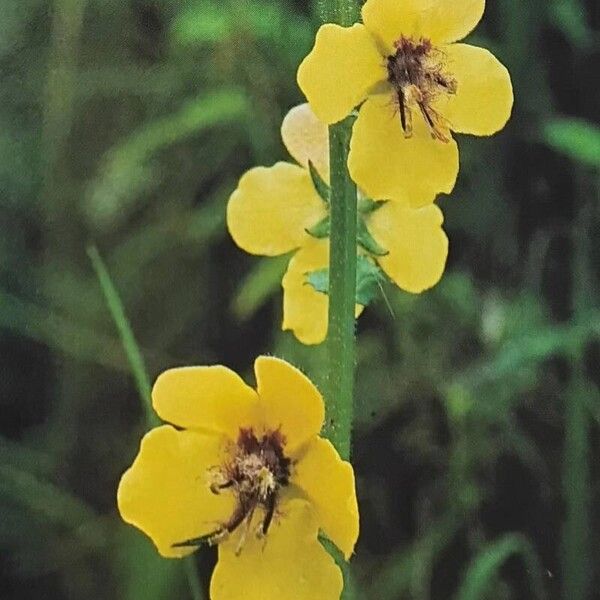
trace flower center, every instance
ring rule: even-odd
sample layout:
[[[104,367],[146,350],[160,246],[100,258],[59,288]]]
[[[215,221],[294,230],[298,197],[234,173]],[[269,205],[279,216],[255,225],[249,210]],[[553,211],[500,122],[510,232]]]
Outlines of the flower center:
[[[441,95],[455,94],[457,89],[457,81],[446,71],[444,62],[445,56],[443,52],[433,46],[430,40],[422,38],[416,41],[411,38],[402,37],[394,43],[396,53],[387,57],[388,80],[394,90],[399,110],[402,129],[406,138],[412,137],[412,110],[417,107],[422,115],[434,139],[444,142],[450,142],[449,123],[433,107],[434,101]]]
[[[250,429],[240,429],[232,460],[221,466],[211,470],[210,489],[215,495],[227,490],[235,494],[236,506],[229,520],[222,524],[213,532],[200,538],[196,538],[175,544],[176,547],[197,546],[204,542],[213,545],[221,542],[243,525],[242,533],[235,553],[240,554],[257,508],[262,510],[263,515],[257,532],[257,537],[264,537],[267,533],[275,512],[280,490],[289,483],[291,460],[284,455],[285,439],[279,431],[270,431],[259,437]]]
[[[238,438],[235,455],[232,461],[225,466],[220,476],[227,480],[218,485],[217,490],[229,487],[233,488],[240,501],[246,500],[260,504],[267,509],[270,505],[270,500],[275,497],[280,487],[287,485],[289,481],[290,471],[290,461],[283,453],[284,439],[279,431],[269,432],[258,438],[252,429],[241,429]],[[212,489],[216,491],[213,484]]]

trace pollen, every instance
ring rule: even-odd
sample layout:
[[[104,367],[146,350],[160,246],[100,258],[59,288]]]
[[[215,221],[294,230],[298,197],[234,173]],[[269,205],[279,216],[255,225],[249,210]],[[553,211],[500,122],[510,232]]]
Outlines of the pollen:
[[[233,493],[236,501],[236,507],[229,520],[221,525],[203,540],[212,545],[223,541],[238,528],[242,528],[237,548],[237,554],[241,552],[257,509],[262,513],[261,520],[256,531],[257,537],[264,537],[268,532],[269,527],[275,514],[281,488],[289,484],[291,460],[284,455],[285,440],[279,431],[270,431],[259,437],[250,429],[241,429],[233,453],[233,458],[223,466],[212,469],[209,474],[209,482],[211,491],[216,494],[225,493]],[[188,540],[178,545],[196,544],[197,540]]]
[[[424,120],[433,138],[446,143],[450,142],[450,123],[435,109],[435,104],[442,96],[456,94],[457,82],[448,71],[444,53],[433,45],[430,40],[423,38],[416,40],[402,36],[394,44],[396,53],[387,57],[387,65],[388,81],[393,88],[405,137],[411,137],[413,130],[413,110],[418,109]]]
[[[267,502],[270,495],[275,494],[279,488],[288,484],[290,473],[290,461],[284,454],[285,439],[278,431],[268,432],[258,438],[252,429],[241,429],[239,435],[233,460],[224,467],[224,473],[238,495],[246,495],[255,497],[261,502]]]

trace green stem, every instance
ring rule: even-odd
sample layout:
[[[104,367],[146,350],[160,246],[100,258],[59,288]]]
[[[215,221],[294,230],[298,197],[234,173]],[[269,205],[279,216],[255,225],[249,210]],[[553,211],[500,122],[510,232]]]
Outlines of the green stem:
[[[348,172],[347,161],[354,117],[349,117],[329,128],[330,165],[330,249],[329,272],[329,310],[327,343],[328,359],[325,393],[326,405],[326,424],[324,432],[345,460],[350,457],[352,427],[356,345],[355,332],[357,202],[357,189]],[[360,13],[360,0],[313,0],[321,21],[350,26],[358,20]],[[330,549],[342,571],[344,579],[343,600],[352,600],[357,597],[349,567],[339,552]]]
[[[353,117],[330,127],[330,163],[331,167],[329,295],[328,353],[329,357],[327,386],[326,393],[327,407],[326,434],[344,459],[349,458],[353,411],[354,373],[355,367],[355,319],[357,200],[356,187],[348,175],[347,160]]]
[[[343,26],[349,26],[358,21],[360,13],[360,7],[361,3],[357,0],[316,0],[316,5],[317,13],[323,23],[336,23]]]
[[[350,455],[352,427],[356,345],[355,332],[357,202],[357,189],[348,172],[347,161],[354,117],[348,117],[343,121],[329,127],[330,165],[330,250],[329,273],[329,311],[327,344],[328,360],[326,394],[326,420],[325,435],[329,438],[343,458],[348,459]],[[332,22],[344,26],[352,25],[359,17],[359,0],[317,0],[317,10],[323,22]],[[342,571],[344,578],[343,600],[351,600],[356,597],[349,566],[337,552],[332,552]]]
[[[350,454],[352,425],[355,360],[355,313],[356,279],[357,189],[348,172],[347,163],[353,118],[349,118],[329,127],[330,163],[330,241],[329,286],[328,359],[326,394],[327,415],[325,433],[335,446],[343,458],[348,459]],[[360,0],[316,0],[315,5],[319,16],[323,22],[335,23],[344,26],[350,26],[358,20],[360,12]]]

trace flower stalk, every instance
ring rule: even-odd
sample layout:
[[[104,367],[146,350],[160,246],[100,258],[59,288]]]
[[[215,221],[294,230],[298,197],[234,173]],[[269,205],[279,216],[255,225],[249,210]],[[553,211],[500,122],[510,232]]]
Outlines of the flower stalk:
[[[331,168],[330,227],[329,302],[328,333],[328,365],[326,403],[327,410],[326,433],[343,458],[348,459],[350,454],[353,406],[355,358],[356,250],[357,216],[357,189],[348,172],[347,162],[353,117],[349,117],[343,121],[330,127],[330,162]]]
[[[357,196],[356,187],[349,174],[347,164],[353,117],[349,117],[329,127],[330,165],[330,252],[329,275],[328,361],[326,400],[327,419],[325,432],[344,459],[348,459],[350,454],[353,407],[355,359],[356,236],[357,224]],[[360,9],[359,0],[317,0],[318,14],[323,22],[349,26],[358,20]]]

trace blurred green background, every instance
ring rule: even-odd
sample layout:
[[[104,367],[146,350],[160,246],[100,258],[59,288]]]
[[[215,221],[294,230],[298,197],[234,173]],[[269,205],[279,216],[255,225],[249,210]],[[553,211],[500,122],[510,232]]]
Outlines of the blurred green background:
[[[324,352],[302,347],[280,329],[282,260],[253,258],[236,249],[224,227],[225,202],[245,168],[286,158],[277,130],[286,111],[303,99],[295,83],[295,69],[311,45],[317,19],[309,3],[276,0],[0,0],[0,598],[147,600],[190,597],[182,561],[162,561],[144,536],[119,521],[114,496],[119,476],[132,461],[146,424],[134,377],[86,249],[96,244],[123,302],[152,379],[165,367],[222,362],[248,375],[255,355],[272,352],[290,359],[318,378]],[[378,600],[500,600],[553,598],[587,600],[599,597],[600,465],[600,307],[598,302],[600,222],[600,4],[594,0],[492,0],[471,41],[489,47],[511,70],[516,94],[513,118],[504,132],[490,139],[460,138],[462,171],[454,195],[440,199],[451,243],[448,272],[434,291],[415,297],[392,288],[360,318],[357,412],[354,453],[363,528],[354,561],[358,598]],[[215,552],[207,548],[196,555],[203,583],[207,583]]]

